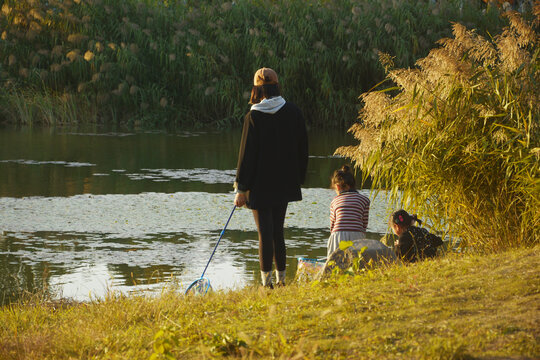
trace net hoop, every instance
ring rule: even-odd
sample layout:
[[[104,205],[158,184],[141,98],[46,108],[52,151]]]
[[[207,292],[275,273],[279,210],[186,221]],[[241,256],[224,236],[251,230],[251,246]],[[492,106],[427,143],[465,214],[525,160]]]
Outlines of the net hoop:
[[[198,279],[191,283],[190,286],[186,289],[185,294],[204,295],[210,290],[212,289],[209,278],[202,278]]]

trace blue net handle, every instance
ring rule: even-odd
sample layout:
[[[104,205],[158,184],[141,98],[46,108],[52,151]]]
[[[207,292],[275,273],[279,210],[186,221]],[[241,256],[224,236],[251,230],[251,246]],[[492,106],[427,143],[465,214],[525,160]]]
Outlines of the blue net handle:
[[[233,215],[236,208],[236,204],[233,208],[227,221],[214,248],[212,253],[200,278],[192,283],[185,292],[185,294],[192,293],[200,294],[202,295],[206,294],[211,287],[209,279],[203,277],[220,242],[221,239]]]
[[[229,222],[233,215],[236,208],[236,205],[235,205],[232,210],[228,219],[223,229],[220,234],[220,236],[214,248],[212,253],[204,270],[201,276],[201,278],[203,278],[206,271],[217,248],[224,233],[227,227]]]

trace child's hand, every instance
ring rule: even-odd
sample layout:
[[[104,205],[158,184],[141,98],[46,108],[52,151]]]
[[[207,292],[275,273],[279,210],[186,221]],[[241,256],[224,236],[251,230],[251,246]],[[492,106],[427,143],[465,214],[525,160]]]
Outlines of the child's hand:
[[[246,194],[242,193],[237,193],[235,197],[234,204],[238,207],[243,207],[246,203]]]

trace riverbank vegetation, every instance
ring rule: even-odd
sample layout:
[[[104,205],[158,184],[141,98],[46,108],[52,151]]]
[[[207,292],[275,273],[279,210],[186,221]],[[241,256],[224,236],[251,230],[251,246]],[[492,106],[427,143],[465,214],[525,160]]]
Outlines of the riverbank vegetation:
[[[356,97],[385,77],[398,85],[365,93],[359,123],[350,128],[360,144],[338,150],[371,177],[374,188],[389,188],[408,210],[417,211],[439,228],[462,240],[462,249],[491,250],[483,252],[450,252],[443,257],[414,264],[378,267],[307,284],[292,284],[272,291],[255,287],[188,298],[173,289],[155,297],[128,297],[112,294],[105,299],[78,304],[34,296],[0,307],[0,359],[109,359],[292,358],[408,359],[540,358],[538,316],[540,295],[539,258],[539,225],[538,16],[530,22],[511,12],[502,19],[494,8],[484,13],[470,1],[429,1],[198,1],[24,0],[4,0],[0,17],[0,112],[3,121],[50,125],[83,122],[121,123],[144,126],[179,125],[232,126],[245,111],[252,72],[262,65],[274,67],[280,73],[286,96],[301,105],[313,126],[343,126],[356,116]],[[450,36],[432,51],[435,41]],[[451,29],[448,20],[458,21]]]
[[[539,247],[518,249],[489,255],[449,254],[445,257],[405,266],[397,265],[363,271],[354,276],[339,275],[325,282],[306,284],[293,284],[273,290],[249,287],[238,291],[208,293],[205,297],[185,296],[171,291],[154,298],[115,296],[82,304],[56,303],[33,301],[0,307],[0,358],[5,359],[203,359],[208,358],[285,359],[503,359],[531,359],[540,357],[538,317],[538,304],[540,300]]]
[[[135,125],[148,127],[165,125],[226,127],[237,125],[247,109],[252,73],[261,66],[273,67],[279,73],[286,97],[301,106],[312,127],[349,126],[357,114],[358,96],[384,78],[384,71],[377,59],[380,51],[395,56],[396,66],[407,67],[426,55],[438,39],[451,35],[451,20],[477,30],[479,34],[495,34],[506,22],[496,7],[482,8],[481,2],[454,0],[437,1],[387,0],[378,1],[358,0],[324,1],[320,0],[242,1],[229,2],[206,0],[188,1],[94,0],[3,0],[0,16],[0,121],[25,124],[56,124],[94,122]]]
[[[438,48],[431,50],[428,56],[418,61],[415,68],[404,69],[395,67],[390,56],[382,56],[382,62],[388,69],[387,82],[397,85],[362,94],[364,106],[357,123],[349,129],[360,142],[356,145],[339,148],[336,153],[351,158],[362,171],[364,177],[371,177],[374,189],[390,187],[392,201],[401,201],[403,206],[431,220],[435,228],[447,230],[450,236],[460,239],[462,248],[496,251],[512,246],[530,246],[538,243],[540,238],[540,78],[539,40],[540,3],[536,3],[534,20],[527,21],[517,13],[508,11],[509,26],[491,38],[484,37],[460,24],[453,24],[453,38],[442,39]]]

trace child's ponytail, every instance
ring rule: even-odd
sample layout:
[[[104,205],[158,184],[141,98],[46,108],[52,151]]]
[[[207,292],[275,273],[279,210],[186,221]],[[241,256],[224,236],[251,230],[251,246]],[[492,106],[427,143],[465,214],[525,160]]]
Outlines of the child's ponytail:
[[[331,182],[333,189],[337,186],[341,188],[347,187],[351,190],[356,190],[356,184],[355,179],[350,167],[347,165],[343,165],[341,168],[335,171],[332,177]]]
[[[422,220],[418,219],[417,215],[415,214],[411,215],[406,212],[406,211],[402,209],[397,211],[396,211],[392,214],[391,219],[392,222],[397,225],[404,226],[411,226],[413,222],[414,221],[415,221],[420,225],[422,224]]]

